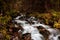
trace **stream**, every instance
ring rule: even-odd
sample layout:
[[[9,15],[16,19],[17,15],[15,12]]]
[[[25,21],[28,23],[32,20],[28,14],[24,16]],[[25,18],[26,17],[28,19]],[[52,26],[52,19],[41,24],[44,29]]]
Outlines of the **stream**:
[[[29,33],[31,34],[31,40],[45,40],[44,36],[40,33],[39,34],[39,29],[38,31],[37,27],[42,27],[46,29],[46,30],[50,32],[49,38],[47,39],[52,40],[60,40],[60,33],[58,29],[51,28],[50,26],[43,24],[40,23],[40,22],[33,20],[31,19],[33,19],[35,18],[30,19],[32,18],[31,17],[28,19],[26,20],[28,20],[27,22],[24,18],[23,20],[23,15],[19,16],[18,16],[13,20],[16,22],[18,23],[16,24],[20,24],[24,30],[22,33],[22,34]],[[30,24],[28,21],[31,20],[33,21],[31,22],[34,22],[34,24]],[[21,19],[21,17],[22,17],[22,18]]]

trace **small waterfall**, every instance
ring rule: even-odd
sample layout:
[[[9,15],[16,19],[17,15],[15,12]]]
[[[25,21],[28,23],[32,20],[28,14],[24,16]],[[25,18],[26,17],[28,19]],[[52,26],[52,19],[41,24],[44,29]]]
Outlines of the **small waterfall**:
[[[24,21],[20,20],[15,20],[15,22],[20,23],[24,30],[22,34],[29,33],[31,33],[31,39],[36,40],[44,40],[44,38],[42,34],[40,34],[38,29],[29,24],[26,24],[26,21],[22,20]],[[20,17],[18,16],[16,19],[18,19]],[[20,30],[19,29],[19,31],[20,31]]]
[[[51,33],[49,36],[49,40],[58,40],[59,34],[60,34],[58,29],[56,29],[50,28],[50,26],[39,23],[38,21],[32,20],[34,23],[35,24],[30,24],[25,20],[20,20],[19,18],[23,17],[24,16],[20,16],[16,17],[14,21],[20,24],[24,30],[22,33],[23,34],[27,33],[31,33],[31,39],[36,40],[45,40],[45,39],[42,34],[40,34],[38,29],[36,28],[40,26],[45,28],[45,29]],[[30,18],[27,20],[31,20],[31,18]],[[20,29],[18,32],[21,31]]]

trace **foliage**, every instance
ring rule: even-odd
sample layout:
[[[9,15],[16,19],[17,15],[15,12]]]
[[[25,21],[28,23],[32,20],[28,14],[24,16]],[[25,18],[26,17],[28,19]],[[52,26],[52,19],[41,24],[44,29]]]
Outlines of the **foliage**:
[[[57,12],[53,10],[51,10],[51,13],[44,13],[34,12],[29,15],[32,16],[37,16],[38,19],[40,17],[44,19],[46,24],[49,25],[49,21],[53,23],[52,27],[53,26],[55,28],[60,28],[60,12]],[[51,25],[50,24],[50,26],[51,26]]]

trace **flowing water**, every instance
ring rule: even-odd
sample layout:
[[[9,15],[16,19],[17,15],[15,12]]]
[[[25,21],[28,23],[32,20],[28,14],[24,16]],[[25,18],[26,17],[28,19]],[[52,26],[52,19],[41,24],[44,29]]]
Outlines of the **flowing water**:
[[[60,40],[58,38],[60,35],[59,30],[57,29],[50,28],[50,26],[38,23],[37,22],[36,20],[35,23],[36,24],[29,24],[27,21],[23,20],[18,19],[22,16],[17,16],[19,17],[16,17],[14,21],[18,23],[20,23],[20,24],[24,30],[22,34],[29,33],[31,33],[31,39],[34,40],[45,40],[45,39],[41,33],[38,32],[40,31],[36,28],[38,27],[41,26],[39,27],[43,27],[50,32],[49,39],[50,40]],[[16,21],[16,19],[17,19],[17,20]],[[36,27],[36,26],[37,26],[37,27]]]

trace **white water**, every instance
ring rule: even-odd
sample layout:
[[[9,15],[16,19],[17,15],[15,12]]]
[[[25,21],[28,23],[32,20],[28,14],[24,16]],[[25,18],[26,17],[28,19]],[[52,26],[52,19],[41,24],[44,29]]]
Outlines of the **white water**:
[[[58,29],[54,29],[50,28],[51,29],[46,29],[52,34],[49,35],[49,39],[52,40],[60,40],[58,38],[60,34],[59,30]]]
[[[29,24],[24,24],[27,22],[25,21],[19,20],[15,20],[15,22],[22,24],[21,26],[22,26],[24,30],[22,34],[29,33],[31,33],[31,39],[36,40],[43,40],[44,39],[42,34],[39,33],[38,29]],[[15,18],[18,19],[18,18],[19,17]],[[19,31],[20,31],[20,30],[19,29]]]
[[[30,23],[26,24],[27,21],[23,20],[19,20],[19,16],[20,17],[19,15],[16,19],[18,19],[14,21],[21,24],[20,25],[23,27],[24,30],[22,34],[29,33],[31,33],[31,39],[36,40],[44,40],[44,39],[43,35],[39,33],[39,30],[35,27],[38,26],[43,27],[51,33],[49,36],[49,40],[58,40],[59,32],[57,29],[49,28],[51,27],[43,24],[37,23],[37,21],[34,22],[36,23],[31,25],[29,24]],[[20,30],[19,29],[19,31],[20,31]]]
[[[29,33],[31,33],[31,39],[36,40],[43,40],[44,39],[42,35],[42,34],[39,33],[38,29],[28,24],[25,24],[25,21],[22,21],[23,24],[20,26],[22,26],[24,30],[22,34]],[[20,20],[19,22],[21,23]]]

